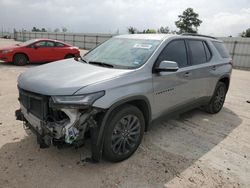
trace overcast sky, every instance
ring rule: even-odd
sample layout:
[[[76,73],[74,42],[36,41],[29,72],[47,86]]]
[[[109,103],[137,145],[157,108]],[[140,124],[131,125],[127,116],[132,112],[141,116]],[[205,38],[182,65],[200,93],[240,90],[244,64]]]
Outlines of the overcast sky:
[[[203,22],[199,29],[199,33],[217,36],[236,36],[241,32],[250,27],[250,0],[0,0],[0,29],[9,30],[13,28],[30,30],[33,26],[49,28],[52,30],[65,26],[70,32],[107,33],[114,33],[119,29],[119,33],[126,33],[129,26],[133,26],[141,30],[149,28],[157,29],[161,26],[169,26],[171,30],[176,30],[174,22],[178,19],[178,15],[182,13],[187,7],[193,7],[195,12],[199,13],[200,18]]]

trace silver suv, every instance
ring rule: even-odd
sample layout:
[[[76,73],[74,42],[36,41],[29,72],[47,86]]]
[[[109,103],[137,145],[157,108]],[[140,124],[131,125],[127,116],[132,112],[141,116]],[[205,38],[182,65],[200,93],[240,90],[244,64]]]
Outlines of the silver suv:
[[[68,59],[30,69],[19,76],[18,82],[20,109],[16,111],[16,119],[24,121],[26,127],[31,129],[36,135],[41,148],[49,147],[51,144],[59,146],[69,144],[80,146],[87,136],[91,141],[92,161],[99,161],[102,155],[108,160],[115,162],[125,160],[135,152],[139,145],[145,132],[153,120],[163,115],[181,113],[192,108],[203,107],[208,113],[216,113],[220,111],[223,105],[229,86],[232,64],[231,59],[221,40],[208,36],[187,34],[179,35],[149,34],[140,34],[136,35],[123,35],[114,37],[105,42],[78,59]]]

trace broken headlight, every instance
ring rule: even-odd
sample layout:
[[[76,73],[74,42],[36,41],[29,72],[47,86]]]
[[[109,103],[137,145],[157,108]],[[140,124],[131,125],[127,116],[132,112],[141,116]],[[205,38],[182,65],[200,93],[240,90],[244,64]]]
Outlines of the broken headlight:
[[[104,96],[105,92],[103,91],[98,92],[89,94],[81,95],[61,96],[52,96],[50,100],[50,106],[52,107],[56,107],[75,108],[91,106],[95,101],[103,96]]]

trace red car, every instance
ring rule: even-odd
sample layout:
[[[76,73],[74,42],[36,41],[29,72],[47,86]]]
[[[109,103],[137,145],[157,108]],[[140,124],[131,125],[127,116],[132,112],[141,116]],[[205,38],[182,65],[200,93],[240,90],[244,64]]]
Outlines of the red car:
[[[60,41],[48,39],[33,39],[22,43],[18,44],[12,47],[0,48],[0,60],[6,62],[12,62],[16,65],[24,65],[28,63],[43,62],[48,62],[55,61],[67,58],[79,57],[80,56],[80,52],[78,47],[75,47]]]

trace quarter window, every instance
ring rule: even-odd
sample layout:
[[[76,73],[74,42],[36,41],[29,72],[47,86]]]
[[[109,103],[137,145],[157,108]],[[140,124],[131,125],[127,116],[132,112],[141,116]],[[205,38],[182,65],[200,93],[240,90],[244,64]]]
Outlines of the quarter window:
[[[230,56],[227,50],[222,42],[212,41],[214,42],[212,42],[217,50],[223,59],[224,58],[229,58]]]
[[[192,65],[196,65],[201,64],[207,62],[207,59],[205,49],[203,43],[203,41],[195,40],[188,40],[188,43],[190,51],[191,59],[191,63]]]
[[[64,44],[57,42],[56,43],[56,47],[64,47]]]
[[[173,61],[177,63],[179,67],[183,67],[187,66],[187,55],[186,48],[184,40],[177,40],[170,42],[164,49],[161,53],[158,58],[158,63],[160,63],[162,61]]]

